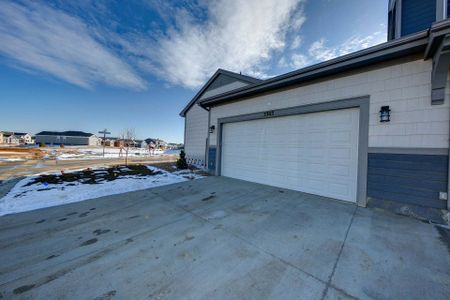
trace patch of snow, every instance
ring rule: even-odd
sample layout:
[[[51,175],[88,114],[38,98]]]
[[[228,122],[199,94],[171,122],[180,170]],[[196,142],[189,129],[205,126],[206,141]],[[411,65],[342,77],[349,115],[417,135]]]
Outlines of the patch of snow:
[[[198,179],[203,177],[204,176],[195,173],[190,170],[181,170],[171,173],[180,176],[184,176],[182,177],[193,180],[194,179]]]
[[[199,178],[202,176],[196,175],[189,179],[186,175],[171,173],[154,167],[148,166],[153,171],[160,171],[161,174],[150,176],[123,176],[119,177],[113,181],[99,181],[98,184],[83,184],[80,182],[65,182],[62,184],[35,184],[28,186],[24,186],[33,181],[37,176],[28,177],[18,182],[11,191],[0,200],[0,216],[5,215],[65,204],[121,193],[151,188]],[[93,171],[98,172],[102,172],[101,168]]]
[[[113,148],[109,147],[105,148],[105,155],[103,156],[103,147],[88,147],[86,148],[82,147],[74,148],[66,147],[63,149],[51,150],[51,154],[59,160],[66,160],[89,159],[99,159],[106,158],[104,159],[119,158],[125,158],[125,150],[120,151],[120,148]],[[168,150],[164,151],[159,149],[150,150],[143,148],[130,148],[128,152],[128,157],[146,157],[157,156],[172,155],[176,155],[178,150]]]
[[[24,161],[27,159],[19,158],[0,158],[0,161],[11,162],[20,161]]]

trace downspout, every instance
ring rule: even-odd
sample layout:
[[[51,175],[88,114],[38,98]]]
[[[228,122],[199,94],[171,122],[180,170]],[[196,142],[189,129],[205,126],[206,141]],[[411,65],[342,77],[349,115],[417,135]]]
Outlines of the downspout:
[[[186,153],[186,114],[184,117],[184,133],[183,148]]]
[[[211,125],[210,126],[211,116],[211,112],[209,108],[207,109],[208,113],[208,118],[207,135],[206,145],[205,154],[205,163],[206,169],[209,173],[209,157],[210,139],[210,131],[209,129]]]
[[[448,156],[448,166],[447,170],[448,174],[447,178],[448,182],[447,193],[447,225],[450,225],[450,201],[449,197],[450,193],[450,117],[449,120],[449,133]],[[449,118],[450,116],[450,106],[449,108]],[[448,99],[448,96],[447,97]]]

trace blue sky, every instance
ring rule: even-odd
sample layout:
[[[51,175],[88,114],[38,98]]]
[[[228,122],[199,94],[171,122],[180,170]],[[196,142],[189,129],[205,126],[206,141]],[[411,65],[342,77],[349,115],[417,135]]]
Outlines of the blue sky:
[[[0,129],[35,133],[42,130],[80,130],[94,132],[106,127],[116,136],[125,128],[134,128],[139,138],[158,137],[171,142],[182,142],[184,121],[178,114],[201,86],[219,67],[264,79],[378,44],[386,40],[387,14],[388,0],[220,0],[213,1],[135,0],[126,1],[98,0],[61,1],[2,1],[0,8],[0,99],[1,108]]]

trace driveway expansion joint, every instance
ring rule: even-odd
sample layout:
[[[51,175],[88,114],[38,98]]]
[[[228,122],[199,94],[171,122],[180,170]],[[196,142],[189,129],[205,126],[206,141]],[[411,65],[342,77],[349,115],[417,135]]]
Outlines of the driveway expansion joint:
[[[351,227],[353,223],[354,217],[357,211],[358,207],[357,205],[353,211],[349,224],[345,233],[344,239],[341,246],[337,257],[331,273],[327,282],[326,283],[326,288],[325,288],[322,296],[322,300],[325,299],[326,296],[328,292],[330,286],[344,294],[349,297],[353,299],[359,299],[347,293],[346,291],[331,285],[332,280],[336,270],[338,262],[339,262],[341,256]]]

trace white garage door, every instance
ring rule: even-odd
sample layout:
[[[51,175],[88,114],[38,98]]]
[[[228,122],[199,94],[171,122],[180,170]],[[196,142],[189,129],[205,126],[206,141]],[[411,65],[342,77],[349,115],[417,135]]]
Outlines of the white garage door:
[[[222,150],[221,175],[254,182],[296,190],[328,197],[349,201],[356,202],[358,149],[359,117],[359,108],[348,109],[247,121],[224,124],[222,134]]]

